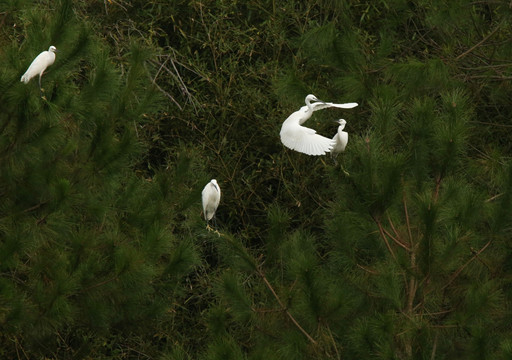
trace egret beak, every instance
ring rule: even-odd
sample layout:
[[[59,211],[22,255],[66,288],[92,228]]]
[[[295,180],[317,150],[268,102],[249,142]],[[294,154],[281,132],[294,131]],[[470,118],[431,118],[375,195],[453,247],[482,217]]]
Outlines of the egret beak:
[[[315,97],[314,97],[313,101],[322,103],[323,104],[327,103],[326,102],[319,99]]]

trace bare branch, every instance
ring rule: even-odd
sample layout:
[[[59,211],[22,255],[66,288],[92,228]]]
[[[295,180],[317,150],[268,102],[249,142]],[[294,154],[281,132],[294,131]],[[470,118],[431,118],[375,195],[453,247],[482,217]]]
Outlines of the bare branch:
[[[491,37],[500,29],[501,23],[502,22],[500,22],[493,31],[492,31],[479,42],[466,51],[455,58],[455,60],[459,60],[467,55],[473,51],[484,43]]]
[[[374,219],[379,229],[380,234],[384,241],[389,251],[393,258],[394,259],[396,260],[396,256],[393,251],[390,245],[384,230],[381,223],[379,219],[375,218]]]
[[[476,252],[472,258],[471,258],[456,271],[455,272],[448,281],[442,288],[443,289],[444,289],[450,285],[460,274],[471,262],[478,258],[479,255],[491,244],[492,240],[489,240],[481,249]]]
[[[271,292],[279,304],[282,309],[292,322],[306,337],[310,342],[316,345],[317,341],[310,336],[302,327],[288,310],[275,291],[261,270],[262,269],[258,269],[258,274],[262,279],[267,287]]]

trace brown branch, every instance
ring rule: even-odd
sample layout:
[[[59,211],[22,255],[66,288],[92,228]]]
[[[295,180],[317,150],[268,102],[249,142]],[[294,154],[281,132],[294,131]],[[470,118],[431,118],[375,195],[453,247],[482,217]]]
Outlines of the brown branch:
[[[485,200],[486,203],[489,202],[493,201],[498,198],[502,196],[503,194],[504,196],[504,193],[500,193],[496,195],[495,195],[490,198]]]
[[[490,266],[482,259],[481,259],[479,255],[475,250],[476,249],[471,248],[471,251],[482,265],[483,265],[490,271],[492,271]]]
[[[436,203],[438,199],[439,195],[440,188],[442,177],[441,179],[441,175],[439,175],[436,180],[436,184],[434,196],[434,203]]]
[[[396,260],[396,257],[390,245],[381,223],[379,219],[374,218],[375,221],[378,226],[380,234],[384,241],[386,245],[386,246],[394,259]]]
[[[411,315],[412,315],[413,311],[413,305],[418,285],[415,277],[413,273],[410,276],[408,290],[407,313]],[[414,250],[411,253],[410,262],[411,268],[413,271],[416,267],[416,254]]]
[[[512,79],[512,76],[494,75],[468,75],[463,77],[466,79],[485,79],[494,80],[507,81]]]
[[[259,269],[257,270],[258,274],[262,279],[267,287],[269,289],[280,306],[285,313],[292,322],[306,337],[309,341],[315,345],[317,345],[317,341],[311,337],[297,321],[293,316],[287,309],[287,308],[281,300],[267,279],[263,272]]]
[[[443,290],[451,284],[460,274],[471,262],[478,258],[478,254],[479,255],[491,244],[492,240],[490,240],[477,252],[473,254],[475,255],[471,258],[454,273],[449,280],[442,288],[442,290]]]
[[[404,210],[406,221],[407,228],[409,237],[409,241],[411,245],[411,247],[415,247],[413,245],[413,240],[410,223],[407,205],[406,200],[405,193],[404,191],[403,198]]]
[[[485,42],[499,30],[501,25],[501,22],[499,23],[493,31],[492,31],[479,42],[466,51],[455,58],[455,60],[459,60],[467,55],[473,51],[478,47],[480,46]]]
[[[105,280],[96,284],[94,284],[80,291],[82,293],[90,290],[94,288],[102,286],[113,281],[117,280],[118,278],[116,275],[115,277]]]
[[[405,244],[399,240],[399,236],[400,237],[391,220],[388,213],[387,217],[388,219],[388,221],[392,229],[395,234],[395,236],[392,236],[384,227],[383,229],[386,235],[390,237],[396,244],[408,251],[412,250]]]
[[[271,313],[282,312],[282,309],[260,309],[253,307],[251,307],[251,309],[253,312],[260,313]]]
[[[40,203],[33,206],[29,208],[23,210],[22,212],[25,213],[30,212],[39,208],[47,203],[46,201],[41,203]]]
[[[261,278],[276,300],[281,308],[288,317],[292,322],[306,337],[312,344],[316,345],[318,344],[316,340],[312,338],[312,337],[298,322],[288,310],[284,303],[283,303],[278,295],[268,280],[260,267],[260,265],[254,264],[255,270],[257,275]],[[233,241],[229,237],[225,236],[228,241],[233,245],[234,245]]]
[[[336,343],[329,326],[327,323],[326,327],[327,329],[335,351],[338,359],[341,359]]]
[[[391,219],[389,215],[389,211],[387,214],[387,219],[395,235],[395,236],[397,239],[401,237],[400,236],[394,225],[394,224]]]
[[[356,266],[369,273],[373,275],[377,275],[380,273],[376,272],[378,271],[372,270],[359,264],[356,264]]]

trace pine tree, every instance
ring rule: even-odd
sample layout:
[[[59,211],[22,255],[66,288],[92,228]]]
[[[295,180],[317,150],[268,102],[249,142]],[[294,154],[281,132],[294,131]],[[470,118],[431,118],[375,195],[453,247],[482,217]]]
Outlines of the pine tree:
[[[0,186],[2,197],[0,213],[0,313],[2,358],[15,358],[21,354],[29,358],[105,357],[119,346],[115,341],[111,348],[105,344],[118,337],[129,343],[148,336],[148,328],[155,327],[159,316],[165,315],[172,305],[174,296],[184,296],[174,289],[198,261],[195,246],[191,240],[182,239],[179,244],[175,235],[198,221],[186,221],[192,197],[190,188],[200,186],[186,177],[192,170],[191,160],[184,156],[167,170],[148,170],[142,160],[145,150],[145,141],[137,132],[144,127],[144,121],[161,108],[161,99],[149,80],[144,66],[151,49],[134,41],[123,57],[114,61],[104,40],[94,35],[91,24],[75,15],[72,1],[63,0],[53,4],[28,4],[23,8],[12,9],[12,29],[16,21],[15,34],[1,52],[0,101],[3,105],[0,117]],[[26,85],[19,82],[19,78],[32,59],[47,44],[55,45],[59,50],[55,64],[48,69],[43,78],[46,99],[40,98],[36,80]]]
[[[508,2],[372,1],[321,0],[310,2],[240,1],[145,1],[61,2],[9,1],[0,12],[0,192],[4,195],[0,213],[0,355],[7,358],[28,358],[297,359],[377,359],[510,358],[510,220],[512,175],[510,161],[510,7]],[[330,101],[356,101],[361,105],[349,113],[337,109],[316,113],[309,123],[323,135],[334,134],[333,119],[346,118],[350,141],[337,166],[327,158],[312,158],[286,150],[279,142],[279,127],[288,114],[297,109],[308,92]],[[200,189],[214,176],[224,191],[218,213],[221,236],[205,231],[200,214]],[[33,57],[52,43],[61,51],[43,79],[47,102],[39,98],[37,84],[21,85],[18,79]]]
[[[342,160],[343,169],[333,167],[323,171],[317,161],[291,154],[277,162],[283,171],[292,162],[294,173],[280,172],[286,189],[279,204],[269,209],[269,228],[262,247],[251,246],[251,239],[242,235],[238,241],[228,237],[219,244],[227,268],[219,280],[220,305],[211,309],[210,327],[215,344],[208,357],[241,358],[240,351],[245,348],[248,358],[390,358],[394,359],[429,358],[507,358],[510,354],[508,268],[511,201],[510,160],[506,157],[491,158],[486,152],[478,119],[487,118],[471,83],[460,82],[454,60],[443,58],[442,45],[435,47],[436,54],[423,53],[416,48],[406,58],[388,59],[408,51],[405,39],[394,44],[405,19],[412,19],[413,11],[427,18],[414,18],[427,26],[441,6],[446,17],[467,16],[460,24],[475,14],[468,10],[467,4],[436,5],[434,9],[403,4],[393,10],[368,4],[362,17],[357,6],[343,15],[345,22],[330,21],[314,26],[296,42],[298,61],[275,84],[279,96],[299,102],[307,88],[321,87],[321,97],[360,101],[360,113],[347,119],[351,132],[351,140]],[[371,25],[388,20],[378,35],[371,26],[363,30],[346,26],[354,19],[369,22],[365,16],[373,17]],[[312,4],[303,14],[321,17],[319,8]],[[321,207],[329,190],[335,194],[326,210]],[[467,49],[478,40],[457,47]],[[407,35],[419,36],[411,27]],[[321,218],[325,219],[323,228],[317,224]],[[447,43],[460,38],[448,36]],[[319,114],[317,118],[326,119],[329,115]]]

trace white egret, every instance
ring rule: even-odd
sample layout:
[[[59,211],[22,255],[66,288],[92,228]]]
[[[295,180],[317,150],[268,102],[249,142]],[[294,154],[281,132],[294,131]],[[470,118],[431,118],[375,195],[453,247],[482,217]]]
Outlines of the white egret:
[[[212,179],[204,188],[202,191],[202,199],[203,211],[205,219],[207,223],[207,229],[211,231],[211,227],[209,225],[209,220],[213,219],[216,225],[215,213],[220,202],[221,192],[220,188],[216,180],[217,179]]]
[[[313,129],[302,126],[303,123],[311,117],[314,111],[332,107],[348,109],[358,106],[357,103],[336,104],[319,100],[314,95],[310,94],[305,97],[306,106],[302,106],[299,110],[291,114],[283,123],[280,133],[280,137],[283,144],[290,149],[310,155],[323,155],[332,150],[335,144],[333,140],[318,134]]]
[[[347,122],[343,119],[339,119],[338,121],[339,125],[336,135],[331,139],[335,142],[333,147],[331,151],[331,155],[333,158],[339,154],[340,152],[344,152],[347,144],[348,142],[348,133],[344,131],[343,130]]]
[[[55,46],[50,46],[48,51],[44,51],[39,54],[32,62],[25,73],[22,76],[20,81],[26,84],[34,77],[39,74],[39,86],[41,94],[42,95],[43,90],[41,86],[41,78],[43,74],[47,67],[53,64],[55,60],[57,50]]]

